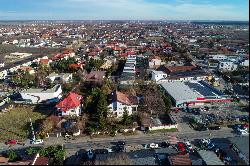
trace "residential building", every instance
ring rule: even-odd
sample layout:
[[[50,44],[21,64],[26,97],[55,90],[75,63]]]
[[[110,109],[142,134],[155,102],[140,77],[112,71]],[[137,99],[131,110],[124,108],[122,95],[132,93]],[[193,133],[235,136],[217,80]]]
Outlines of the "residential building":
[[[152,80],[157,82],[161,80],[166,80],[168,75],[162,71],[157,71],[153,70],[152,73],[152,79],[151,77]]]
[[[0,73],[0,80],[4,80],[8,74],[7,70],[1,70]]]
[[[237,70],[238,65],[234,62],[227,60],[222,60],[224,61],[220,61],[218,68],[219,70],[226,71],[232,71]]]
[[[51,82],[55,82],[57,80],[62,80],[63,82],[67,82],[71,81],[73,76],[72,73],[63,73],[59,74],[55,73],[51,73],[47,78],[49,78]]]
[[[158,56],[153,56],[155,57],[150,57],[149,60],[149,68],[158,68],[161,64],[162,66],[162,62],[160,57]]]
[[[58,111],[58,115],[61,116],[79,116],[81,113],[81,103],[83,98],[82,96],[77,94],[73,92],[71,92],[57,104],[56,107]]]
[[[137,112],[137,108],[139,103],[138,98],[135,96],[130,96],[126,94],[116,91],[112,93],[111,93],[109,97],[109,106],[110,112],[116,116],[117,117],[122,117],[125,111],[129,112],[128,113],[128,115],[132,115],[135,112]]]
[[[53,88],[49,89],[27,89],[20,92],[22,99],[27,102],[34,104],[37,104],[43,102],[54,102],[59,100],[62,96],[61,97],[62,90],[61,85],[57,84],[59,85],[55,85]]]

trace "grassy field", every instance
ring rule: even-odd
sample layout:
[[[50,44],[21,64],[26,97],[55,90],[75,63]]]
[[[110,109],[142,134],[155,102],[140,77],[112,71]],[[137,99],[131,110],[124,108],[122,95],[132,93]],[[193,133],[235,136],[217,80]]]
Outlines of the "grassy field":
[[[33,122],[36,120],[45,118],[45,115],[43,115],[37,112],[33,112],[33,107],[27,107],[21,106],[23,107],[15,107],[7,113],[1,114],[0,115],[0,140],[1,142],[5,141],[9,139],[17,139],[18,141],[22,141],[26,139],[28,137],[30,129],[29,126],[29,118],[31,118]]]

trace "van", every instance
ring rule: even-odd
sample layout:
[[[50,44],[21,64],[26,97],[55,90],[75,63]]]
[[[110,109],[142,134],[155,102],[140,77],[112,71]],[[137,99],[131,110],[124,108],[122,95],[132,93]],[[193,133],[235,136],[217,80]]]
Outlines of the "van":
[[[39,140],[32,141],[31,144],[36,144],[34,145],[38,144],[42,144],[43,142],[43,140],[41,139],[37,139]]]

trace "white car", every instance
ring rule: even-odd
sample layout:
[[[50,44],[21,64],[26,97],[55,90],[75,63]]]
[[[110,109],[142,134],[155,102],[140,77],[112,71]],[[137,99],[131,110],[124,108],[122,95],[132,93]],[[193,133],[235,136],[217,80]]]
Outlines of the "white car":
[[[160,146],[158,144],[152,143],[148,146],[151,148],[158,148]]]
[[[245,130],[241,131],[240,130],[239,134],[242,135],[248,136],[249,134],[249,132]]]
[[[193,152],[193,148],[190,142],[186,141],[187,142],[184,142],[186,146],[189,150]]]
[[[41,139],[37,139],[39,140],[32,141],[32,144],[36,144],[34,145],[38,144],[42,144],[43,142],[43,140]]]

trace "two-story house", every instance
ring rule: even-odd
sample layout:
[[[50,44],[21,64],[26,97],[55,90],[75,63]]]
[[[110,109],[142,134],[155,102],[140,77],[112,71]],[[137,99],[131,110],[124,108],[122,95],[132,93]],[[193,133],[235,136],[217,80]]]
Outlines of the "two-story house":
[[[125,111],[129,112],[128,113],[128,115],[132,115],[135,112],[137,112],[137,108],[139,103],[138,98],[135,96],[130,96],[126,94],[116,91],[112,93],[111,92],[109,99],[109,103],[110,103],[108,107],[109,107],[110,112],[111,112],[117,117],[122,117]]]
[[[79,116],[81,113],[81,103],[83,98],[82,96],[77,94],[73,92],[70,92],[67,96],[56,105],[56,107],[58,111],[58,116]]]

